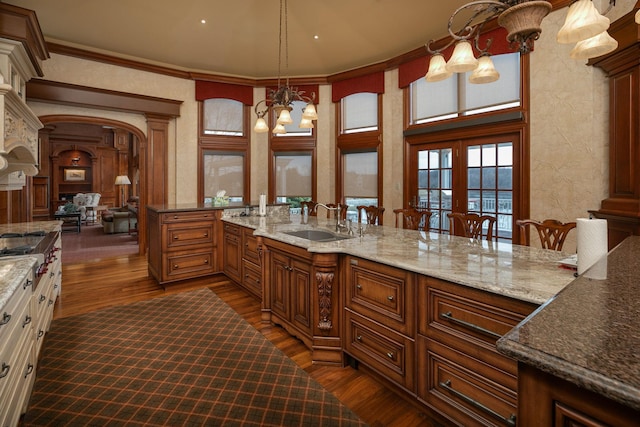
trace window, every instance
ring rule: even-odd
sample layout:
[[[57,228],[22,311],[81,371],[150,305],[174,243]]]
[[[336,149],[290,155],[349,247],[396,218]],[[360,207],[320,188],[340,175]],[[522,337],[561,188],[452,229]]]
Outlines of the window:
[[[376,150],[371,152],[361,152],[345,153],[343,156],[344,198],[345,202],[349,207],[347,214],[348,219],[357,220],[358,215],[356,206],[365,205],[369,205],[378,206],[378,155]]]
[[[199,174],[198,189],[198,199],[205,203],[209,202],[219,191],[224,190],[232,202],[241,202],[249,200],[250,191],[248,170],[249,160],[248,118],[249,107],[236,100],[220,98],[214,98],[205,100],[199,103],[200,112],[199,153],[198,170]]]
[[[245,158],[244,153],[205,151],[204,156],[204,166],[203,170],[204,184],[205,189],[204,194],[205,201],[216,196],[219,191],[224,190],[230,202],[243,202]]]
[[[374,93],[357,93],[345,97],[341,99],[342,122],[342,133],[355,133],[373,131],[378,130],[378,95]]]
[[[290,207],[293,213],[299,213],[300,207],[299,201],[312,200],[312,155],[305,153],[283,153],[276,153],[274,157],[275,161],[275,198],[277,202],[284,203],[290,203]]]
[[[347,218],[353,220],[357,220],[358,214],[356,207],[360,205],[368,205],[381,206],[382,201],[381,188],[379,181],[382,165],[381,124],[381,113],[382,95],[373,93],[357,93],[343,98],[338,105],[337,113],[340,121],[339,131],[337,137],[337,167],[339,184],[336,195],[338,200],[348,205]]]
[[[500,74],[500,79],[496,82],[485,84],[472,84],[468,82],[469,73],[455,73],[451,78],[438,82],[427,82],[423,77],[410,84],[410,124],[415,125],[434,122],[482,113],[520,107],[521,103],[520,94],[521,81],[520,58],[519,52],[492,56],[493,63]]]
[[[208,99],[204,101],[203,112],[203,128],[204,134],[211,135],[243,136],[244,106],[241,102],[230,99],[214,98],[216,99]]]

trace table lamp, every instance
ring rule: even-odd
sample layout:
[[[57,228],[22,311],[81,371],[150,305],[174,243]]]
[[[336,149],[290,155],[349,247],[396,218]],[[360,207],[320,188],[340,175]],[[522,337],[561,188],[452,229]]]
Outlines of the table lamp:
[[[124,192],[124,186],[127,185],[131,184],[131,182],[128,177],[127,175],[121,175],[116,177],[115,185],[120,185],[121,187],[121,202],[123,207],[125,205]]]

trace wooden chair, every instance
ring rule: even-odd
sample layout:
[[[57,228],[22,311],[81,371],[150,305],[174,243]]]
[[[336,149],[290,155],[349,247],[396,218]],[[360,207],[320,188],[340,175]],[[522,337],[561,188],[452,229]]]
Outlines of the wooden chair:
[[[349,207],[349,205],[343,204],[339,204],[341,210],[341,216],[340,220],[342,221],[346,221],[347,211]],[[327,217],[328,219],[336,215],[332,213],[337,211],[327,210]],[[337,208],[338,204],[330,203],[325,205],[331,208]]]
[[[495,217],[487,215],[480,215],[472,213],[463,213],[455,212],[447,214],[450,224],[450,234],[453,234],[456,222],[462,229],[463,235],[461,236],[470,238],[481,239],[483,236],[483,225],[486,223],[487,232],[485,236],[486,240],[492,240],[493,236],[494,226],[496,221]]]
[[[357,206],[358,216],[358,221],[362,223],[362,214],[364,210],[366,217],[366,224],[376,225],[380,225],[385,208],[383,207],[371,206],[367,206],[361,205]]]
[[[430,225],[429,222],[433,212],[423,209],[409,208],[405,209],[399,208],[401,209],[394,209],[393,211],[395,215],[395,227],[400,228],[400,220],[402,220],[402,227],[405,229],[419,230],[420,229],[427,231]]]
[[[520,237],[521,244],[528,246],[530,245],[530,226],[534,226],[538,233],[541,243],[542,249],[547,249],[561,251],[566,238],[570,230],[576,227],[576,222],[570,222],[564,223],[554,219],[546,219],[541,222],[529,219],[523,220],[516,220],[516,224],[521,228]]]
[[[317,212],[315,209],[317,202],[313,201],[302,201],[300,202],[301,210],[301,215],[302,213],[303,215],[305,206],[308,208],[308,215],[311,216],[317,216]]]

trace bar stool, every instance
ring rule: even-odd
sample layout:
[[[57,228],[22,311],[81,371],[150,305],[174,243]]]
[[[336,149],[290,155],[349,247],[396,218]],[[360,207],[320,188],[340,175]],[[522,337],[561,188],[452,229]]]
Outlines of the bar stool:
[[[400,220],[402,220],[402,227],[405,229],[419,230],[420,229],[427,231],[430,226],[430,219],[432,215],[432,212],[427,210],[413,208],[401,209],[403,208],[393,210],[395,217],[395,227],[399,228],[400,224]]]
[[[466,213],[455,212],[447,214],[450,224],[450,234],[453,234],[455,223],[458,223],[461,228],[463,233],[462,236],[470,238],[479,239],[483,238],[483,231],[486,227],[487,231],[485,236],[486,240],[492,240],[493,236],[494,225],[496,221],[495,217],[487,215],[480,215],[473,213]]]
[[[530,226],[534,226],[538,233],[541,243],[542,248],[552,250],[561,251],[566,238],[569,232],[576,227],[576,222],[572,222],[562,223],[561,221],[553,219],[546,219],[542,222],[530,219],[516,220],[516,224],[521,228],[520,239],[522,245],[530,246],[530,234],[529,232]]]
[[[364,212],[366,216],[367,224],[375,225],[379,225],[381,223],[383,212],[384,214],[385,208],[383,207],[372,206],[374,205],[368,206],[361,205],[357,206],[358,214],[358,221],[362,223],[362,212]]]

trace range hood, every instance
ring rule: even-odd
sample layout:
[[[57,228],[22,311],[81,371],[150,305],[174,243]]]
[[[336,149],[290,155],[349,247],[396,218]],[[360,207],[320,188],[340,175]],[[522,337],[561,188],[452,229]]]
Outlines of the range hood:
[[[20,189],[26,184],[25,176],[34,176],[38,174],[39,151],[38,130],[44,126],[26,103],[26,83],[33,77],[42,76],[41,61],[48,58],[48,52],[34,12],[4,3],[0,3],[0,43],[0,190],[5,191]]]

